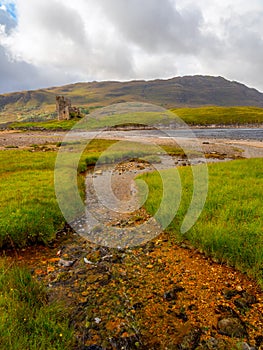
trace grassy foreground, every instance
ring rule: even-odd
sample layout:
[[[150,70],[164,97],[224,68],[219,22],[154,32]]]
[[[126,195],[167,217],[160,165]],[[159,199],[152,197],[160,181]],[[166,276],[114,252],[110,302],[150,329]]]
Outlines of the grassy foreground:
[[[65,220],[58,205],[54,187],[54,171],[57,153],[53,151],[42,151],[40,147],[35,153],[27,150],[10,150],[0,151],[0,205],[1,209],[0,226],[0,248],[5,246],[10,247],[23,247],[30,244],[41,243],[47,243],[55,238],[55,233],[64,226]],[[85,171],[88,164],[95,164],[101,152],[112,144],[112,141],[106,141],[95,140],[89,144],[79,163],[79,172]],[[84,196],[84,177],[79,176],[79,187],[81,195]]]
[[[263,174],[262,159],[249,159],[209,165],[209,188],[207,200],[201,215],[195,225],[185,234],[180,234],[180,228],[190,203],[192,192],[192,176],[191,167],[180,168],[179,172],[183,189],[180,207],[168,229],[177,241],[186,239],[206,253],[220,261],[226,262],[257,279],[263,285],[263,210],[262,206],[263,190]],[[147,182],[150,194],[146,202],[146,209],[153,215],[159,207],[162,193],[161,177],[156,173],[142,175],[143,180]],[[175,170],[168,170],[165,175],[175,177]],[[168,192],[174,192],[171,188]]]
[[[26,244],[33,243],[42,242],[46,243],[54,237],[54,233],[65,224],[56,201],[53,182],[53,174],[55,159],[55,152],[37,152],[33,153],[26,151],[12,150],[0,151],[0,189],[1,193],[0,202],[1,209],[0,226],[0,247],[7,245],[25,246]]]
[[[54,170],[57,154],[57,152],[39,148],[34,147],[31,151],[25,150],[11,150],[0,151],[0,190],[1,194],[0,199],[1,214],[0,221],[0,249],[4,246],[15,246],[22,247],[30,244],[39,243],[47,243],[55,237],[55,232],[63,227],[65,220],[58,205],[54,187]],[[159,156],[155,154],[160,150],[152,145],[142,148],[141,143],[129,142],[118,142],[111,140],[99,140],[95,139],[90,142],[82,154],[78,167],[79,173],[84,172],[88,166],[94,166],[98,160],[100,164],[108,164],[121,161],[127,159],[139,157],[147,161],[159,162]],[[78,152],[81,146],[80,142],[59,144],[64,149],[69,150],[68,157],[74,156],[74,151]],[[164,150],[170,154],[182,155],[183,151],[175,146],[164,147]],[[84,196],[84,177],[79,176],[79,187],[81,195]],[[62,190],[67,193],[66,189]],[[74,216],[78,214],[77,211]]]
[[[71,350],[74,345],[73,331],[68,322],[69,317],[69,313],[62,304],[55,303],[49,304],[47,294],[43,286],[33,279],[30,273],[24,269],[8,266],[6,262],[0,260],[0,350],[10,349],[19,350],[29,349],[27,350]]]
[[[29,244],[42,242],[46,243],[53,239],[56,231],[64,225],[65,220],[60,211],[54,191],[54,168],[57,152],[51,151],[42,152],[40,148],[34,147],[34,152],[26,150],[10,150],[0,151],[0,189],[1,193],[0,202],[1,209],[0,226],[0,248],[7,246],[15,246],[22,247]],[[73,330],[69,325],[70,314],[61,303],[49,303],[47,294],[43,286],[33,279],[28,271],[20,268],[8,266],[4,259],[0,258],[0,349],[33,350],[69,350],[74,348],[74,339]],[[82,156],[79,165],[79,172],[84,171],[88,165],[94,165],[106,149],[110,148],[109,152],[104,154],[100,159],[102,163],[118,161],[127,157],[137,156],[142,154],[140,145],[125,143],[121,144],[122,153],[117,149],[110,149],[116,142],[105,140],[95,140],[89,143]],[[169,147],[169,153],[181,153],[181,150]],[[80,190],[84,190],[82,177],[80,177]],[[62,148],[75,146],[70,144],[61,144]],[[143,150],[143,155],[147,156],[147,151]]]

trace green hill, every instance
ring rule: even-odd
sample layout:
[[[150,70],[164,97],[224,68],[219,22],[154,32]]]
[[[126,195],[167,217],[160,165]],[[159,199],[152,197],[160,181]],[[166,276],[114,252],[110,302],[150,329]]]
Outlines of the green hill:
[[[71,99],[74,105],[89,109],[121,102],[127,102],[136,101],[150,103],[170,109],[171,108],[210,106],[246,106],[263,107],[263,93],[237,82],[231,82],[221,77],[203,76],[186,76],[164,80],[117,82],[112,81],[106,82],[99,82],[79,83],[56,87],[31,91],[25,91],[0,95],[0,124],[18,120],[28,120],[41,121],[47,119],[51,119],[55,117],[55,95],[63,95]]]

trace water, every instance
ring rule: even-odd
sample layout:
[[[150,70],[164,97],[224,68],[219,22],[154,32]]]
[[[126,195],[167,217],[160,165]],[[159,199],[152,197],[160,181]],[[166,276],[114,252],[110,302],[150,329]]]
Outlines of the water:
[[[99,138],[103,135],[104,137],[108,136],[116,138],[121,137],[130,137],[134,138],[147,137],[157,137],[164,138],[168,137],[181,138],[191,138],[195,137],[199,138],[216,139],[243,140],[248,140],[263,141],[263,128],[202,128],[198,129],[174,129],[152,130],[143,130],[115,131],[96,132],[92,131],[75,131],[72,136],[73,138],[78,137],[86,139],[95,137]]]
[[[191,129],[190,134],[188,129],[164,130],[162,130],[161,134],[163,134],[161,137],[165,137],[166,133],[168,138],[170,135],[171,137],[186,138],[194,136],[198,138],[212,138],[219,139],[242,140],[252,140],[263,141],[263,128],[209,128],[203,129]],[[133,131],[128,131],[129,135],[133,136],[160,137],[160,134],[160,130],[135,130]]]

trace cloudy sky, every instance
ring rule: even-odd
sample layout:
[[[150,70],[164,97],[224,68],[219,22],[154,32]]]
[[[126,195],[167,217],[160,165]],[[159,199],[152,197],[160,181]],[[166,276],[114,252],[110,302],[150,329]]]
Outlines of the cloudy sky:
[[[80,81],[122,80],[141,79],[168,78],[176,76],[200,74],[223,76],[231,80],[236,80],[263,91],[263,0],[257,0],[161,0],[0,0],[0,93],[58,85]]]

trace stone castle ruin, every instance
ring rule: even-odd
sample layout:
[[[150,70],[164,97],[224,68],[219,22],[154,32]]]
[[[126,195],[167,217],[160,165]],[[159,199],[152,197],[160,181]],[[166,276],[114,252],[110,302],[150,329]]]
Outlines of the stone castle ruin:
[[[56,109],[58,117],[58,120],[68,120],[76,117],[80,118],[81,117],[81,113],[79,108],[76,107],[71,105],[71,101],[63,96],[56,96]]]

